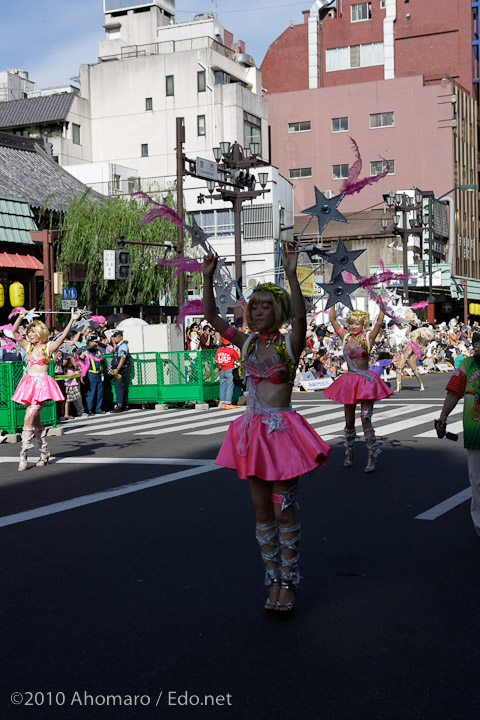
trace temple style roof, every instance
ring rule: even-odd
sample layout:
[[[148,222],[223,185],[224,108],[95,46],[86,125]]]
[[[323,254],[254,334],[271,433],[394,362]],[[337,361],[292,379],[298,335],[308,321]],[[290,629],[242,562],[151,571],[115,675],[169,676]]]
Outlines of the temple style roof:
[[[51,122],[57,122],[66,120],[68,114],[76,94],[71,92],[55,94],[2,102],[0,104],[0,128],[5,129],[11,129]]]

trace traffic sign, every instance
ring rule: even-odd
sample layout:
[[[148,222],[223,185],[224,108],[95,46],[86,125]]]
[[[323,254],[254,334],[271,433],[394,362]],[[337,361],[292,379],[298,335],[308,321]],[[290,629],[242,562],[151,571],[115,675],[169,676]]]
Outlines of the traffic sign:
[[[104,269],[103,278],[107,280],[115,280],[115,250],[104,250],[103,253],[104,265]]]
[[[196,172],[197,176],[210,180],[218,180],[218,174],[217,163],[204,158],[196,157]]]
[[[69,298],[69,288],[64,287],[62,290],[62,299],[64,300],[68,300]]]
[[[69,299],[72,300],[77,300],[77,292],[75,288],[73,287],[69,289]]]
[[[76,300],[62,300],[62,310],[69,310],[69,309],[78,307],[78,301]]]

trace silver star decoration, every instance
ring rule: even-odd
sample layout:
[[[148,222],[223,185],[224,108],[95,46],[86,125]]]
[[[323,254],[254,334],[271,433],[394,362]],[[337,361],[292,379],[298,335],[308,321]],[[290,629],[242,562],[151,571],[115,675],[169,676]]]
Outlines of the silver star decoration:
[[[27,322],[31,323],[32,322],[34,318],[38,317],[41,315],[39,313],[35,312],[36,308],[30,309],[24,318]]]
[[[215,301],[221,316],[225,321],[229,308],[239,307],[239,302],[234,291],[235,285],[231,277],[226,283],[217,267],[213,277]]]
[[[191,225],[184,223],[184,227],[191,235],[192,241],[191,246],[192,248],[199,245],[207,252],[209,252],[210,248],[208,243],[206,242],[208,238],[213,236],[213,233],[209,234],[205,233],[203,229],[199,226],[195,218],[193,216]]]
[[[286,491],[281,491],[274,493],[282,498],[281,512],[291,506],[293,506],[299,509],[299,505],[297,499],[298,491],[296,487]]]
[[[365,252],[365,249],[348,251],[342,238],[339,238],[335,252],[326,254],[323,256],[326,260],[334,265],[331,277],[329,282],[334,282],[345,271],[349,272],[357,277],[359,274],[354,264],[354,260],[356,260],[358,256]]]
[[[330,220],[334,220],[342,222],[349,222],[337,209],[338,206],[343,199],[345,194],[343,193],[328,199],[315,185],[315,205],[301,211],[302,213],[311,215],[317,218],[318,222],[319,234],[321,234]]]
[[[262,420],[262,424],[268,425],[268,434],[270,434],[276,430],[281,430],[283,427],[283,419],[281,415],[273,413],[266,418]],[[282,509],[283,511],[283,506]]]
[[[324,283],[319,283],[319,284],[329,296],[328,302],[325,307],[325,311],[338,302],[343,304],[353,310],[350,294],[360,287],[360,284],[346,284],[340,278],[338,281],[326,284]]]

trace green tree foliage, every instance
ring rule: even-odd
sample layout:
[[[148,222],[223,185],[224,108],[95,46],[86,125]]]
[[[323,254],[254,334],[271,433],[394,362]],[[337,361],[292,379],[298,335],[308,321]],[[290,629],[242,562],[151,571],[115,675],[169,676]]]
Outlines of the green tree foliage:
[[[103,280],[103,250],[117,250],[116,240],[122,236],[127,240],[161,243],[170,243],[174,249],[177,239],[177,227],[170,222],[158,219],[141,228],[140,223],[145,212],[153,207],[141,200],[127,196],[113,197],[104,202],[99,201],[88,191],[73,199],[63,217],[63,227],[69,229],[58,239],[57,256],[57,267],[63,271],[69,264],[84,264],[86,268],[86,282],[76,284],[80,303],[85,304],[87,295],[87,287],[90,287],[92,305],[148,304],[152,301],[158,301],[159,295],[166,295],[170,304],[176,304],[176,286],[171,290],[170,283],[172,271],[156,262],[157,257],[174,257],[175,250],[169,253],[167,248],[126,245],[125,249],[130,252],[130,280]],[[155,192],[155,199],[175,209],[176,205],[173,191],[169,190],[160,196]],[[186,235],[185,240],[186,247],[190,237]]]

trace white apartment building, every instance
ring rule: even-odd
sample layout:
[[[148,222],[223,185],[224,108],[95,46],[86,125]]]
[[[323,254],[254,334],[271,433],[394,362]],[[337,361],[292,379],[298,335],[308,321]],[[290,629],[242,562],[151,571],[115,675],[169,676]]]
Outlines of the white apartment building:
[[[173,0],[104,0],[105,22],[105,39],[99,42],[99,63],[80,67],[80,95],[89,106],[88,132],[80,131],[85,140],[82,164],[68,165],[68,170],[83,182],[106,194],[130,192],[138,188],[161,190],[172,184],[176,176],[176,118],[184,118],[185,138],[184,150],[187,157],[214,160],[213,151],[223,141],[238,142],[245,148],[252,142],[260,143],[260,156],[266,160],[269,154],[267,106],[261,86],[261,74],[242,41],[235,43],[233,36],[211,15],[197,15],[192,22],[174,24],[175,6]],[[269,168],[268,193],[245,205],[243,213],[244,241],[245,260],[243,277],[245,286],[259,279],[273,279],[274,258],[279,235],[279,223],[289,226],[293,225],[293,186],[273,168]],[[233,214],[230,204],[210,200],[205,181],[191,177],[185,179],[185,201],[188,211],[197,213],[197,220],[214,236],[210,240],[219,252],[229,256],[233,268]],[[258,230],[253,230],[253,217],[260,219]],[[202,195],[208,199],[205,204],[198,203],[197,198]]]
[[[27,71],[18,69],[9,69],[11,70],[0,71],[0,102],[22,99],[27,97],[29,93],[35,91],[35,82],[30,80]]]

